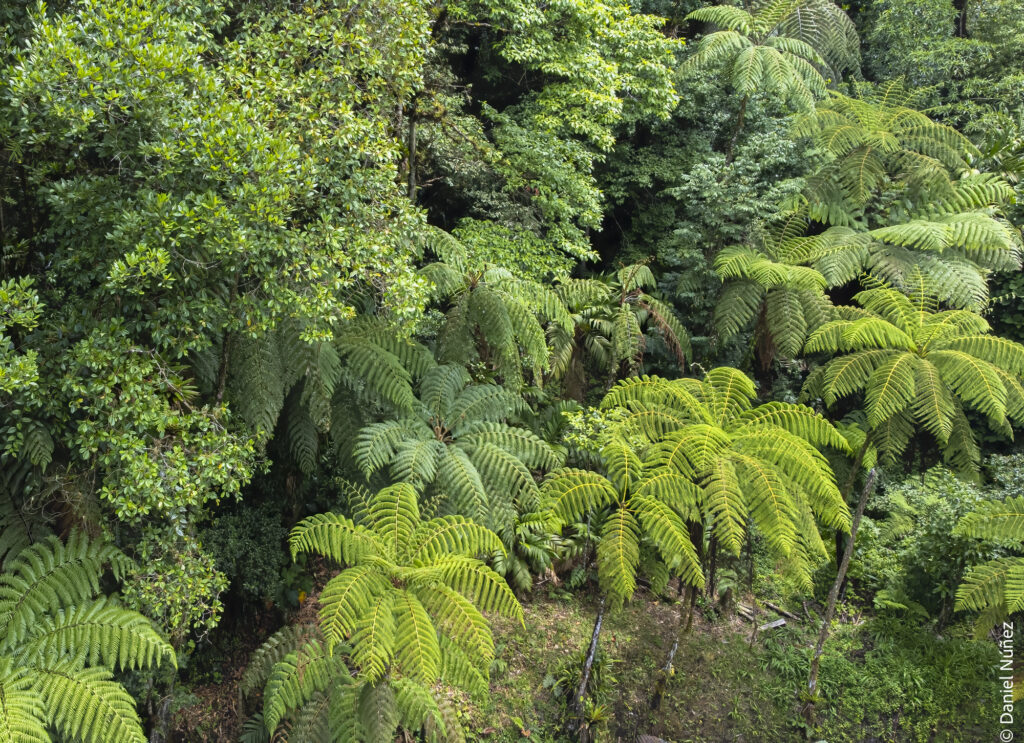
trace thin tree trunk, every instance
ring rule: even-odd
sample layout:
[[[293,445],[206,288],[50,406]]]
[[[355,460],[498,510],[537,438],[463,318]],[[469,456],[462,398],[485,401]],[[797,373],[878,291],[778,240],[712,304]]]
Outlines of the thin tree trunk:
[[[687,634],[691,631],[697,595],[697,589],[695,586],[691,586],[689,590],[689,604],[686,622],[683,631],[683,635]]]
[[[752,530],[748,529],[748,534],[746,542],[748,557],[748,570],[747,583],[748,591],[753,595],[753,585],[755,570],[753,540],[753,535]]]
[[[849,496],[852,491],[867,451],[871,444],[871,437],[870,432],[866,437],[854,460],[850,473],[841,492],[843,501],[848,503]],[[836,537],[836,560],[837,566],[842,562],[842,558],[850,541],[852,541],[852,536],[847,537],[837,530]],[[845,597],[846,586],[845,573],[841,577],[837,578],[840,582],[838,595],[840,599]]]
[[[605,599],[601,598],[599,607],[586,659],[583,668],[580,685],[574,700],[575,711],[578,725],[577,730],[582,732],[585,722],[584,718],[585,708],[584,702],[592,668],[598,647],[599,637],[603,621],[605,609]]]
[[[417,124],[415,102],[414,100],[409,111],[408,136],[408,196],[409,200],[415,202],[417,188],[416,165],[417,135]]]
[[[829,633],[831,619],[834,614],[840,588],[844,581],[852,554],[856,535],[867,501],[875,487],[878,469],[872,468],[862,491],[852,520],[850,536],[843,554],[841,562],[838,566],[837,576],[829,595],[824,617],[812,660],[808,683],[808,699],[804,709],[807,722],[813,721],[814,705],[817,698],[817,686],[821,655]],[[862,459],[863,449],[858,459]]]
[[[710,550],[709,567],[707,587],[707,596],[713,601],[715,600],[717,563],[718,553],[718,540],[712,535],[709,540],[710,544]]]
[[[744,118],[749,96],[745,95],[742,100],[737,119],[736,127],[730,142],[726,155],[726,165],[731,164],[734,158],[734,149],[744,124]]]
[[[677,629],[676,637],[669,653],[667,660],[658,673],[649,707],[650,711],[657,711],[660,707],[665,688],[671,673],[673,660],[679,645],[679,633]]]

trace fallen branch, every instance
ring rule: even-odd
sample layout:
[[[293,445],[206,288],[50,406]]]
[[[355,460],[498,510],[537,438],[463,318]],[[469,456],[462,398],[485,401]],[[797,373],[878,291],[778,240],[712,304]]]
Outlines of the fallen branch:
[[[801,621],[798,616],[785,610],[778,606],[765,600],[764,605],[771,609],[780,615],[795,621]]]

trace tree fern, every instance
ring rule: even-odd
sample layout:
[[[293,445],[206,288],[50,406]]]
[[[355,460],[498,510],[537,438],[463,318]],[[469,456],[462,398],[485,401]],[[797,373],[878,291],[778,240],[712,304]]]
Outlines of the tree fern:
[[[727,285],[715,309],[715,321],[720,335],[726,339],[753,325],[763,367],[769,365],[776,353],[783,358],[794,358],[799,354],[809,332],[831,317],[831,304],[823,290],[832,283],[815,265],[834,256],[836,249],[828,234],[811,237],[803,236],[809,225],[804,210],[796,210],[779,223],[759,232],[754,246],[733,246],[720,251],[715,260],[715,270]]]
[[[419,381],[414,416],[372,424],[359,431],[353,449],[354,460],[367,477],[386,468],[393,480],[411,483],[420,491],[437,500],[443,513],[460,513],[477,519],[498,530],[511,545],[515,512],[531,510],[535,506],[538,490],[531,471],[556,467],[560,458],[552,448],[532,432],[505,422],[524,406],[520,396],[497,385],[469,384],[469,377],[461,366],[446,363],[429,370]]]
[[[573,322],[571,332],[556,327],[551,330],[553,354],[553,376],[561,378],[570,397],[582,400],[589,384],[588,374],[595,373],[609,385],[622,376],[637,372],[647,348],[646,332],[660,339],[682,370],[691,355],[689,335],[672,308],[652,293],[657,283],[647,264],[639,263],[623,267],[611,274],[596,279],[565,279],[556,286],[556,291],[571,314]]]
[[[987,631],[990,627],[1012,613],[1024,611],[1024,557],[1015,556],[999,558],[968,569],[957,591],[956,609],[980,611],[986,626],[978,628]],[[1024,496],[984,502],[961,519],[954,530],[955,534],[1002,543],[1019,551],[1024,545]]]
[[[798,110],[812,110],[816,100],[825,96],[827,82],[822,73],[827,71],[838,80],[843,70],[855,68],[857,61],[857,38],[852,22],[841,9],[827,0],[765,0],[743,9],[728,5],[699,8],[688,15],[686,19],[705,22],[720,29],[701,38],[694,54],[684,62],[683,71],[721,68],[741,99],[735,129],[728,147],[727,160],[731,162],[735,145],[742,129],[748,102],[753,95],[764,94],[787,100]]]
[[[856,298],[862,309],[846,311],[846,317],[825,323],[808,338],[805,352],[841,354],[815,370],[805,383],[804,397],[821,397],[828,406],[847,396],[862,394],[875,445],[892,462],[904,451],[917,426],[935,437],[950,463],[960,471],[976,471],[979,455],[971,427],[965,416],[963,407],[979,411],[996,431],[1012,436],[1011,422],[1024,422],[1024,391],[1019,376],[1024,367],[1024,348],[1020,344],[991,336],[984,318],[962,310],[929,311],[921,299],[914,301],[891,289],[875,289],[859,293]]]
[[[144,616],[120,606],[114,599],[98,596],[100,579],[109,567],[117,577],[130,563],[117,549],[89,540],[81,533],[73,533],[65,544],[52,536],[22,551],[10,562],[8,571],[0,574],[0,713],[0,741],[7,743],[48,743],[53,740],[70,740],[101,743],[140,742],[146,741],[133,699],[112,677],[111,669],[147,669],[168,661],[176,665],[174,652]]]
[[[442,362],[466,363],[478,360],[488,365],[506,387],[517,390],[524,384],[524,369],[531,371],[534,382],[540,384],[550,367],[546,328],[555,326],[565,332],[571,332],[571,318],[558,295],[542,283],[518,276],[505,268],[474,260],[454,237],[435,228],[428,233],[435,236],[431,242],[441,260],[424,267],[421,272],[434,285],[436,298],[446,309],[446,319],[439,338],[439,357]]]
[[[635,588],[642,538],[652,543],[669,569],[691,585],[703,585],[703,575],[683,517],[689,507],[697,502],[697,490],[687,483],[675,492],[646,487],[646,477],[639,457],[625,440],[615,439],[603,446],[602,457],[605,474],[583,470],[565,469],[551,473],[543,487],[545,509],[550,513],[553,527],[558,528],[585,519],[588,512],[598,514],[606,512],[597,547],[598,573],[601,586],[614,607],[631,598]]]
[[[830,466],[819,450],[826,447],[849,454],[848,442],[828,421],[804,406],[775,402],[753,407],[754,387],[749,378],[732,368],[711,369],[702,381],[687,379],[671,381],[655,378],[625,381],[611,391],[601,405],[626,409],[626,429],[647,440],[643,466],[649,480],[640,491],[665,492],[685,483],[696,491],[692,519],[708,521],[711,536],[727,549],[738,555],[749,519],[779,555],[789,557],[798,546],[808,554],[819,554],[817,527],[803,516],[807,511],[829,526],[845,530],[849,525],[849,511],[840,496]],[[805,564],[801,579],[807,584],[813,564]]]
[[[380,491],[368,502],[363,523],[356,524],[342,516],[326,515],[308,518],[292,530],[292,553],[316,553],[343,564],[343,570],[328,582],[320,596],[319,630],[307,627],[280,631],[257,652],[244,683],[248,691],[265,681],[263,719],[268,731],[289,738],[281,722],[293,720],[292,736],[301,721],[307,730],[323,729],[343,740],[374,742],[391,738],[398,724],[411,730],[425,730],[431,740],[460,740],[443,697],[433,688],[438,681],[476,693],[485,692],[494,647],[489,625],[481,611],[492,611],[522,620],[521,608],[503,580],[475,556],[503,550],[501,542],[491,531],[455,515],[421,521],[416,490],[403,482]],[[313,725],[318,714],[328,722]]]

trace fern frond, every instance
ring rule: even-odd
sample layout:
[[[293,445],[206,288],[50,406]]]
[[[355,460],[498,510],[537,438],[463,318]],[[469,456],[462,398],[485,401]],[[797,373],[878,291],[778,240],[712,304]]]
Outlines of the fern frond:
[[[631,505],[643,528],[644,535],[653,542],[670,571],[678,575],[688,585],[700,587],[704,586],[704,577],[696,550],[690,539],[688,528],[678,513],[659,500],[650,497],[636,496],[631,501]]]
[[[1005,606],[1007,579],[1011,569],[1019,570],[1024,568],[1024,558],[1002,558],[968,568],[956,594],[956,609],[961,610],[981,611],[986,609]]]
[[[395,680],[393,684],[395,702],[401,725],[409,730],[417,731],[426,727],[428,723],[432,723],[432,728],[439,734],[443,736],[447,734],[447,725],[442,715],[437,702],[427,687],[412,680],[403,678]]]
[[[0,635],[7,647],[15,647],[31,635],[41,617],[56,610],[77,605],[92,599],[99,591],[99,582],[107,566],[111,567],[117,578],[130,567],[131,561],[115,548],[100,541],[90,541],[82,532],[73,532],[65,543],[52,536],[21,551],[14,559],[6,572],[0,574]]]
[[[929,353],[929,358],[934,364],[942,379],[958,397],[967,404],[990,418],[998,421],[1004,418],[1006,413],[1007,395],[1006,387],[990,363],[970,355],[962,351],[946,350],[937,350]]]
[[[420,516],[415,488],[405,483],[400,483],[379,490],[368,506],[367,515],[367,525],[388,548],[388,552],[392,557],[396,556],[398,549],[408,543],[420,525]]]
[[[724,548],[738,556],[742,543],[742,537],[747,517],[747,509],[740,483],[734,464],[728,459],[723,457],[713,462],[709,468],[707,478],[703,484],[705,508],[712,517],[712,530]]]
[[[375,683],[383,678],[394,653],[396,644],[396,633],[403,631],[403,627],[396,627],[394,612],[396,597],[390,592],[383,592],[372,600],[363,614],[355,624],[350,640],[352,648],[351,657],[361,676],[371,683]],[[401,639],[406,642],[407,637],[403,635]]]
[[[47,715],[42,698],[36,688],[36,680],[28,668],[14,664],[13,659],[6,657],[0,657],[0,743],[52,743],[46,726]]]
[[[460,516],[451,515],[432,519],[420,525],[399,554],[399,559],[413,566],[428,565],[443,555],[457,555],[470,557],[474,555],[505,551],[501,541],[489,530]]]
[[[421,491],[434,480],[438,471],[438,463],[446,454],[445,444],[433,438],[406,440],[396,446],[394,456],[391,461],[390,472],[393,479],[411,484]]]
[[[146,739],[135,706],[135,701],[120,684],[112,681],[110,672],[104,668],[77,669],[69,665],[55,665],[33,669],[38,676],[38,688],[49,711],[48,717],[54,727],[64,736],[88,743],[145,743]]]
[[[578,469],[562,469],[550,474],[543,484],[541,491],[546,510],[552,514],[553,521],[559,526],[575,522],[583,518],[588,510],[599,510],[617,501],[619,497],[617,492],[607,479],[596,473]]]
[[[318,628],[312,624],[285,625],[264,642],[252,655],[241,679],[240,690],[244,696],[248,696],[263,688],[273,669],[274,665],[290,653],[296,651],[309,640],[319,639],[320,635]]]
[[[310,640],[297,650],[291,652],[274,665],[268,680],[264,694],[263,720],[267,730],[272,734],[290,711],[302,707],[318,692],[322,692],[339,678],[347,679],[348,673],[338,657],[331,654],[327,647],[315,640]]]
[[[783,556],[789,555],[797,540],[793,500],[782,479],[773,468],[754,458],[734,453],[732,456],[745,491],[747,508],[751,518],[761,531],[772,549]]]
[[[601,455],[608,478],[614,488],[620,492],[630,492],[643,476],[642,461],[627,441],[614,438],[602,448]]]
[[[231,408],[239,413],[242,419],[265,440],[272,434],[285,399],[285,369],[273,337],[252,338],[247,336],[238,336],[233,343],[230,384],[228,396]]]
[[[420,399],[431,416],[439,420],[448,420],[451,406],[460,390],[462,390],[470,380],[468,373],[460,364],[446,364],[435,367],[426,373],[420,385]]]
[[[956,410],[955,403],[939,372],[927,357],[918,360],[915,375],[916,395],[912,403],[912,409],[916,420],[942,444],[947,442],[952,431],[953,419]]]
[[[876,427],[883,421],[896,415],[909,406],[916,396],[916,383],[917,357],[909,353],[895,355],[880,365],[873,371],[866,384],[867,413],[869,426]]]
[[[955,534],[976,538],[1000,540],[1024,543],[1024,497],[1002,499],[982,502],[970,513],[961,518],[954,530]]]
[[[375,423],[363,428],[358,432],[353,450],[353,457],[357,465],[368,478],[375,472],[386,466],[393,459],[400,444],[408,439],[432,438],[433,434],[423,421],[415,419],[403,419]]]
[[[744,412],[729,425],[726,431],[733,432],[748,428],[759,429],[774,427],[781,428],[819,447],[827,446],[846,453],[851,452],[848,443],[835,427],[820,414],[806,406],[773,401]]]
[[[488,495],[480,475],[469,456],[460,447],[448,446],[440,462],[438,468],[437,485],[446,497],[446,506],[451,513],[467,514],[480,521],[485,521],[489,504]]]
[[[16,650],[16,657],[27,665],[39,665],[51,658],[63,657],[70,653],[86,664],[131,669],[148,668],[157,665],[165,658],[177,666],[175,654],[170,645],[158,635],[149,619],[137,613],[123,608],[105,598],[90,603],[71,606],[52,616],[45,616],[35,626],[24,644]]]
[[[477,608],[467,599],[456,591],[443,584],[413,588],[416,595],[432,617],[437,631],[462,651],[469,662],[485,680],[494,652],[493,638],[486,620]],[[464,679],[450,677],[450,681],[458,686],[464,686]]]
[[[291,404],[287,410],[287,425],[286,432],[287,442],[291,455],[303,473],[307,475],[314,475],[317,469],[319,453],[319,430],[307,407],[300,404]]]
[[[325,513],[308,517],[295,526],[290,534],[289,541],[293,560],[300,552],[320,554],[340,564],[357,564],[366,558],[384,553],[387,549],[370,531],[353,523],[350,519],[337,514]]]
[[[386,741],[393,740],[396,729],[400,721],[399,714],[392,685],[385,682],[374,684],[362,684],[357,704],[357,718],[361,724],[364,739],[368,741]]]
[[[501,421],[522,409],[524,403],[520,397],[497,385],[473,385],[462,390],[453,402],[449,413],[445,420],[451,430],[457,433],[468,424],[483,421]]]
[[[708,406],[714,418],[721,424],[735,417],[750,407],[751,402],[757,394],[753,381],[744,373],[730,367],[716,367],[705,374],[704,382],[709,393]]]
[[[618,606],[631,597],[635,589],[637,567],[639,563],[639,526],[633,514],[627,508],[619,508],[605,520],[597,550],[599,580],[607,595],[612,606]]]
[[[439,562],[438,567],[442,581],[448,586],[470,599],[481,611],[498,613],[518,620],[523,621],[522,609],[506,582],[491,569],[477,560],[452,555]]]

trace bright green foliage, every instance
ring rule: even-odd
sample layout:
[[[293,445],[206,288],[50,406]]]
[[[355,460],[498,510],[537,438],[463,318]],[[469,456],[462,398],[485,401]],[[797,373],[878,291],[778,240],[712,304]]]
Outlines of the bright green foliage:
[[[327,652],[322,634],[316,625],[288,625],[269,638],[253,655],[241,682],[241,691],[248,697],[261,690],[264,695],[264,709],[246,722],[241,740],[245,743],[268,743],[271,739],[299,743],[371,743],[393,737],[397,726],[415,731],[424,730],[428,743],[461,743],[464,739],[449,699],[430,688],[407,679],[390,679],[375,684],[353,676],[348,667],[346,648],[335,648],[334,652]]]
[[[486,239],[491,248],[508,254],[498,264],[510,269],[513,256],[528,256],[527,277],[541,265],[566,274],[575,261],[596,258],[587,230],[599,229],[604,205],[592,171],[624,129],[644,120],[667,117],[679,99],[673,87],[675,56],[682,43],[661,33],[662,19],[639,12],[622,0],[591,0],[551,3],[538,0],[463,0],[444,4],[434,26],[437,52],[426,72],[432,85],[418,95],[412,113],[417,123],[417,161],[423,181],[440,181],[453,189],[458,203],[455,210],[433,201],[439,222]]]
[[[956,609],[983,612],[977,625],[986,631],[1011,614],[1024,610],[1024,557],[1015,556],[999,558],[969,569],[956,593]],[[1020,550],[1024,545],[1024,497],[1014,497],[1003,500],[992,500],[984,503],[961,519],[954,531],[958,535],[999,542]]]
[[[455,740],[461,735],[433,687],[439,680],[477,694],[486,692],[494,647],[489,625],[481,612],[494,612],[522,620],[522,609],[502,578],[474,556],[503,550],[500,539],[490,531],[457,515],[421,521],[415,488],[405,482],[383,489],[369,500],[360,524],[334,513],[309,517],[294,528],[290,539],[293,556],[304,552],[321,555],[345,567],[321,591],[318,628],[288,628],[269,640],[256,655],[244,683],[250,690],[265,680],[263,720],[271,734],[286,717],[292,719],[291,735],[296,740],[380,741],[390,739],[398,724],[415,731],[426,727],[431,739]],[[298,726],[319,732],[298,738]]]
[[[876,281],[907,292],[922,291],[956,306],[978,309],[987,302],[986,269],[1005,269],[1020,266],[1020,237],[998,210],[1012,198],[1012,187],[998,175],[971,173],[967,159],[978,155],[976,148],[960,133],[909,107],[913,99],[895,82],[853,98],[837,94],[798,122],[795,133],[813,138],[821,155],[818,170],[809,180],[804,194],[810,218],[839,227],[826,233],[837,247],[844,247],[822,269],[832,286],[856,279],[864,270]]]
[[[722,29],[702,38],[695,54],[686,61],[683,70],[724,67],[726,76],[744,100],[756,94],[777,95],[791,100],[799,109],[812,109],[815,99],[826,96],[826,82],[821,73],[829,64],[822,55],[826,52],[842,67],[850,66],[856,57],[856,34],[848,17],[837,6],[823,0],[768,0],[757,4],[749,11],[735,6],[723,5],[702,8],[690,13],[687,19],[709,23]]]
[[[664,565],[689,585],[703,586],[704,578],[686,523],[696,512],[700,493],[689,481],[678,479],[671,483],[648,476],[640,458],[627,440],[613,436],[600,451],[605,475],[586,470],[562,469],[551,474],[543,485],[544,503],[556,529],[585,520],[588,513],[604,514],[597,550],[599,584],[613,606],[618,606],[632,597],[642,557],[642,542],[651,544]]]
[[[821,448],[830,447],[848,454],[849,443],[826,419],[805,406],[772,401],[754,408],[755,388],[750,378],[735,369],[720,367],[709,371],[702,381],[693,379],[665,380],[654,376],[622,380],[604,399],[602,408],[622,407],[629,412],[623,426],[648,441],[644,461],[650,492],[667,492],[696,487],[698,509],[690,518],[709,521],[711,535],[728,551],[739,554],[749,519],[759,530],[775,553],[788,559],[788,569],[807,587],[814,565],[827,555],[814,519],[837,529],[849,529],[850,516]]]
[[[650,293],[658,284],[649,267],[644,262],[623,267],[614,273],[601,279],[565,279],[557,284],[555,290],[572,317],[573,324],[569,333],[560,326],[554,326],[552,336],[553,374],[564,378],[568,396],[583,400],[589,368],[607,377],[609,387],[619,376],[633,374],[642,362],[647,343],[645,333],[652,331],[659,336],[682,369],[691,354],[689,335],[671,307]]]
[[[236,495],[252,473],[253,441],[227,432],[228,411],[223,407],[193,405],[197,391],[174,365],[130,342],[124,328],[117,324],[92,333],[71,351],[62,388],[75,424],[67,440],[80,461],[95,463],[106,475],[99,489],[99,496],[110,503],[119,520],[137,524],[148,516],[163,516],[199,508],[211,499]]]
[[[36,367],[36,353],[33,349],[25,353],[18,353],[10,334],[12,328],[30,330],[36,326],[42,309],[38,296],[33,289],[31,277],[0,281],[0,392],[10,393],[17,389],[27,387],[35,383],[38,377],[38,371]]]
[[[715,309],[715,323],[723,339],[728,339],[754,324],[763,366],[768,366],[776,353],[786,359],[798,356],[809,332],[830,318],[831,303],[823,292],[829,282],[813,265],[830,257],[835,251],[827,234],[806,238],[807,220],[799,211],[791,214],[777,228],[761,231],[758,247],[734,246],[721,250],[715,260],[715,271],[727,283]]]
[[[1020,382],[1024,367],[1024,345],[990,335],[987,321],[965,310],[930,311],[922,300],[912,300],[894,290],[878,289],[861,292],[855,298],[861,306],[838,309],[839,318],[823,325],[808,338],[805,353],[843,354],[815,370],[805,383],[804,397],[821,397],[829,407],[842,398],[862,392],[873,443],[891,462],[900,456],[919,427],[935,437],[953,468],[964,473],[976,471],[980,456],[976,438],[964,411],[967,407],[983,415],[995,430],[1012,438],[1011,422],[1024,423],[1024,388]]]
[[[290,539],[293,555],[303,552],[319,554],[349,566],[329,582],[320,596],[320,626],[329,649],[346,640],[352,643],[352,659],[360,675],[375,682],[389,669],[396,669],[404,676],[429,684],[442,677],[454,684],[478,690],[486,683],[488,665],[494,651],[480,609],[521,618],[521,609],[502,579],[474,556],[504,549],[494,533],[457,515],[421,521],[414,488],[402,483],[383,489],[370,501],[364,523],[357,524],[342,516],[327,514],[310,517],[294,528]],[[451,651],[452,658],[441,659]]]
[[[549,352],[545,333],[547,325],[553,325],[563,334],[572,332],[572,319],[556,292],[539,282],[518,277],[508,269],[475,261],[453,237],[444,234],[435,243],[435,252],[442,261],[426,265],[421,274],[434,284],[435,295],[447,309],[439,343],[438,357],[443,362],[467,363],[478,360],[499,376],[503,384],[512,390],[523,386],[523,368],[531,369],[533,378],[538,385],[549,368]]]
[[[367,477],[387,467],[393,480],[408,482],[447,513],[466,515],[489,525],[510,541],[515,511],[531,510],[536,505],[538,492],[531,470],[557,467],[558,457],[554,450],[531,431],[504,422],[524,406],[519,396],[495,384],[469,384],[469,375],[462,366],[447,364],[434,367],[420,379],[415,407],[405,417],[372,424],[358,431],[353,452],[355,462]]]
[[[975,196],[969,192],[957,198],[953,183],[968,167],[966,157],[976,151],[968,139],[952,128],[935,122],[911,106],[914,98],[897,83],[891,83],[874,90],[866,86],[857,89],[861,96],[854,98],[837,93],[798,120],[796,133],[801,136],[812,136],[821,151],[822,169],[809,183],[808,194],[812,218],[838,225],[851,224],[861,218],[864,210],[891,180],[908,183],[909,195],[917,202],[948,200],[959,202]]]
[[[113,669],[146,669],[168,661],[176,665],[174,650],[155,631],[148,618],[120,606],[115,599],[100,596],[99,582],[108,566],[118,578],[131,568],[130,561],[115,548],[95,542],[76,532],[63,544],[53,536],[20,552],[0,579],[0,743],[49,743],[55,739],[88,743],[144,743],[146,739],[133,700],[119,683],[112,680]]]
[[[643,117],[666,116],[676,101],[672,80],[674,53],[680,42],[663,37],[658,31],[662,18],[634,13],[629,4],[616,1],[561,2],[553,6],[533,0],[468,0],[452,3],[447,10],[458,20],[490,21],[497,29],[496,50],[506,60],[543,74],[548,80],[517,112],[532,129],[572,137],[581,137],[600,149],[608,150],[614,141],[612,128],[621,121],[631,122]]]

